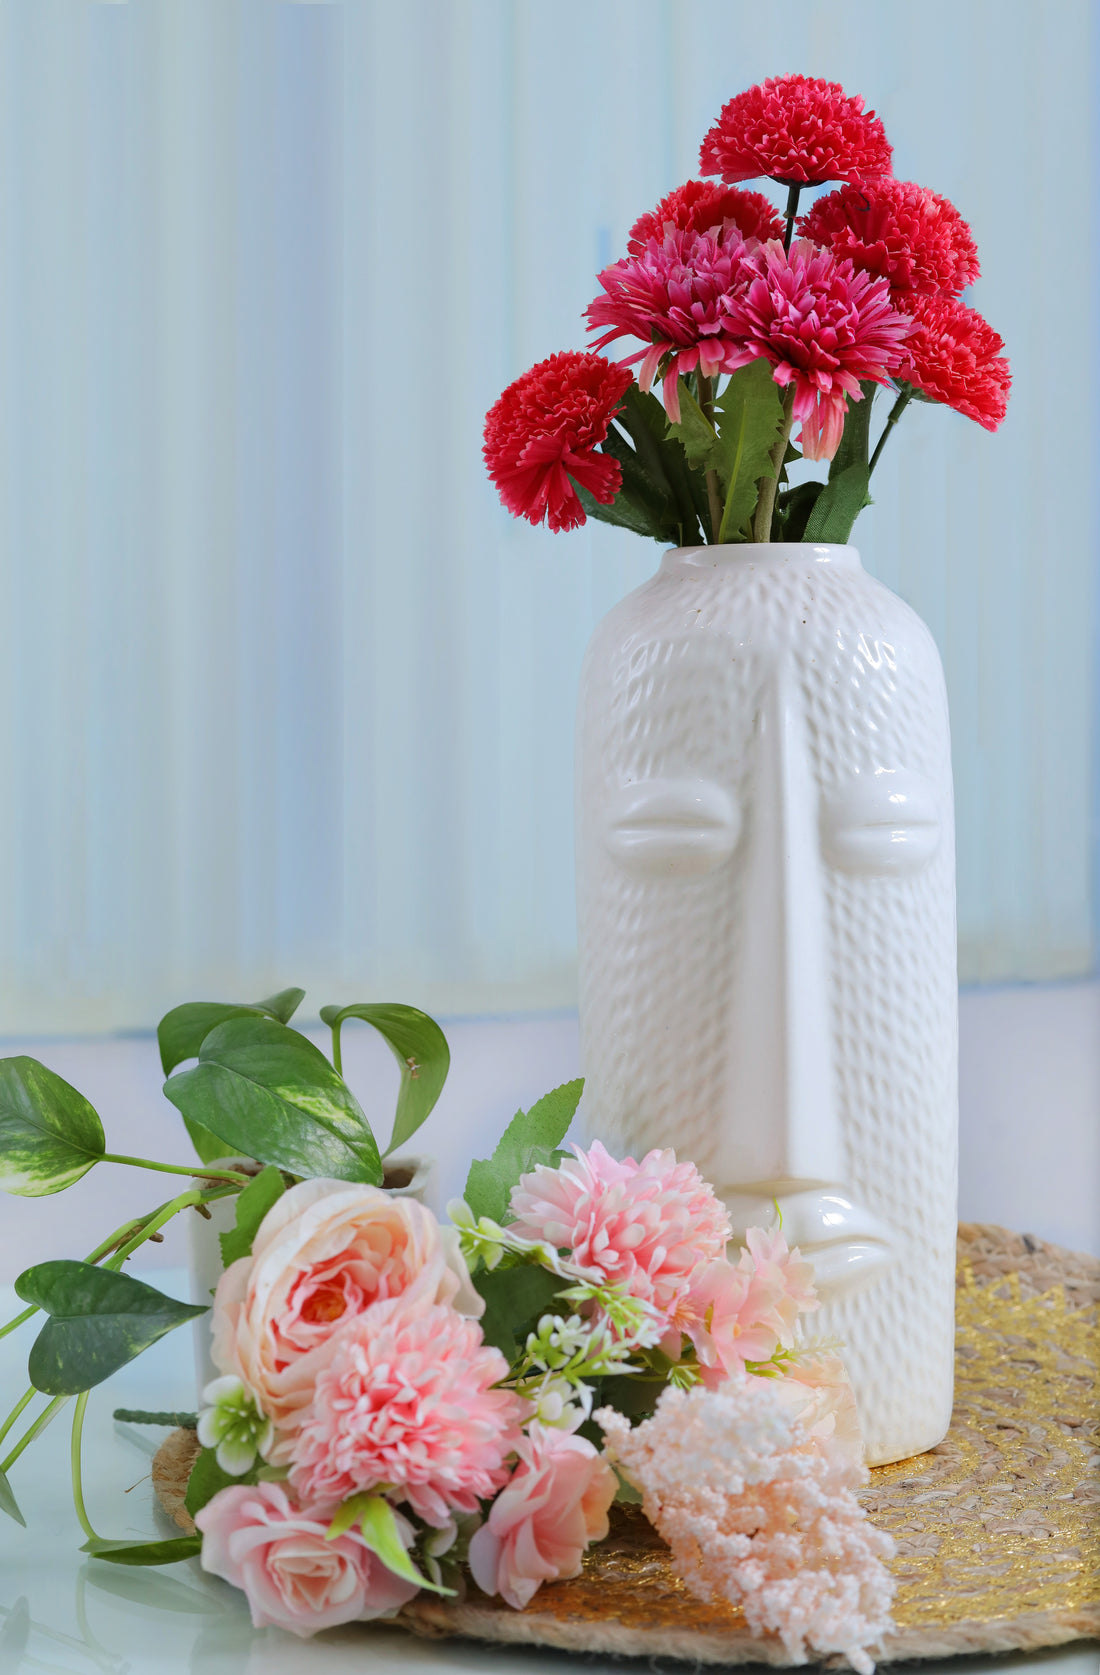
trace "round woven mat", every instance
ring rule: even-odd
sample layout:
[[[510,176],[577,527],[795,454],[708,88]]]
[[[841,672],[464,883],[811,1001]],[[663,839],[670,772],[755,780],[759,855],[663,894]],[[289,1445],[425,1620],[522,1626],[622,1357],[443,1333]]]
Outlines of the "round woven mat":
[[[897,1539],[895,1630],[877,1651],[881,1660],[1035,1648],[1100,1634],[1100,1261],[992,1225],[962,1224],[959,1230],[955,1407],[945,1442],[926,1454],[874,1470],[861,1498],[872,1521]],[[403,1610],[398,1621],[417,1634],[652,1657],[665,1655],[705,1663],[789,1662],[779,1639],[751,1637],[740,1611],[692,1597],[671,1567],[668,1550],[636,1507],[614,1508],[611,1536],[588,1554],[580,1577],[544,1586],[523,1613],[470,1587],[465,1600],[451,1603],[422,1595]],[[182,1500],[197,1445],[193,1431],[170,1434],[153,1463],[154,1488],[165,1511],[182,1529],[194,1529]]]

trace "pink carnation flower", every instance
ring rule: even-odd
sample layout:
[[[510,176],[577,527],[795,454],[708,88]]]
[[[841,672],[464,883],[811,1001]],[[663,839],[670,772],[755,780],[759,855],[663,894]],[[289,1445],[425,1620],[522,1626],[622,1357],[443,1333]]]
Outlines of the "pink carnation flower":
[[[773,1287],[779,1324],[777,1335],[786,1348],[790,1346],[796,1321],[800,1315],[816,1309],[821,1305],[814,1286],[813,1265],[804,1259],[797,1247],[789,1249],[781,1228],[769,1229],[749,1228],[745,1236],[745,1246],[740,1259],[741,1269],[750,1269]]]
[[[195,1522],[202,1535],[201,1566],[246,1593],[254,1627],[276,1625],[304,1638],[327,1628],[352,1621],[369,1620],[395,1611],[417,1592],[416,1586],[392,1574],[352,1531],[332,1541],[325,1539],[332,1515],[320,1508],[294,1506],[283,1483],[261,1483],[252,1487],[234,1486],[219,1491],[196,1515]],[[398,1528],[407,1545],[412,1542],[412,1527],[398,1515]]]
[[[830,253],[798,240],[787,255],[775,240],[745,258],[747,285],[729,304],[723,328],[741,344],[725,361],[727,371],[764,356],[772,365],[775,383],[794,386],[794,417],[802,423],[800,443],[806,459],[833,458],[842,435],[848,396],[861,400],[860,380],[886,384],[897,366],[910,322],[892,307],[887,282],[856,271],[849,261],[837,261]]]
[[[785,1380],[747,1377],[726,1383],[720,1391],[665,1389],[653,1417],[632,1430],[625,1418],[606,1407],[595,1415],[607,1436],[606,1451],[642,1492],[645,1514],[672,1548],[673,1562],[690,1591],[702,1599],[718,1598],[742,1609],[752,1634],[779,1633],[792,1663],[807,1662],[807,1646],[820,1656],[842,1652],[861,1675],[871,1675],[874,1666],[868,1650],[893,1626],[889,1614],[895,1585],[883,1562],[895,1551],[892,1538],[870,1525],[853,1492],[868,1476],[842,1449],[820,1445],[778,1392]]]
[[[511,1196],[511,1209],[516,1219],[508,1229],[521,1237],[568,1249],[576,1262],[598,1274],[606,1282],[624,1284],[630,1294],[653,1303],[667,1318],[678,1318],[694,1275],[708,1262],[722,1255],[730,1234],[728,1214],[692,1163],[677,1163],[673,1150],[653,1150],[639,1163],[630,1157],[618,1163],[597,1140],[587,1153],[579,1149],[557,1169],[542,1165],[520,1179]]]
[[[608,1511],[618,1489],[615,1474],[589,1441],[535,1421],[518,1446],[519,1461],[509,1483],[494,1500],[486,1523],[474,1533],[469,1546],[469,1565],[475,1581],[485,1594],[500,1594],[514,1609],[523,1609],[543,1582],[578,1575],[586,1546],[605,1537],[609,1530]]]
[[[921,297],[912,299],[913,330],[897,375],[931,398],[980,423],[986,430],[995,431],[1005,418],[1011,381],[1009,362],[1002,352],[1005,342],[978,312],[950,297]]]
[[[630,229],[627,246],[629,255],[642,258],[651,239],[662,242],[668,232],[680,230],[713,233],[718,240],[731,228],[744,239],[755,238],[762,241],[783,236],[784,224],[773,205],[762,193],[690,179],[664,197],[654,210],[641,216]]]
[[[857,269],[888,280],[897,305],[904,309],[909,292],[956,295],[980,276],[977,251],[970,229],[956,208],[945,198],[914,183],[885,177],[847,185],[817,200],[798,224],[801,235],[828,249],[839,258],[849,258]]]
[[[517,1448],[527,1404],[510,1391],[492,1388],[508,1374],[508,1364],[500,1351],[484,1344],[480,1326],[444,1306],[408,1308],[400,1298],[376,1305],[347,1324],[337,1336],[332,1354],[318,1375],[312,1403],[292,1447],[290,1481],[303,1499],[334,1505],[356,1493],[388,1485],[428,1523],[443,1528],[452,1512],[475,1513],[479,1499],[492,1496],[507,1478],[506,1458]]]
[[[820,1306],[813,1285],[813,1269],[796,1250],[789,1250],[782,1232],[752,1228],[746,1233],[746,1243],[736,1268],[724,1259],[710,1263],[692,1280],[686,1311],[686,1329],[696,1349],[703,1384],[716,1389],[726,1378],[743,1373],[746,1363],[770,1361],[778,1346],[791,1347],[797,1317]]]
[[[611,265],[598,276],[605,295],[592,301],[586,312],[590,330],[609,327],[593,346],[598,350],[622,336],[637,336],[647,347],[625,358],[623,365],[641,361],[638,378],[641,389],[648,392],[662,363],[664,404],[672,422],[680,422],[677,377],[696,370],[708,377],[743,363],[730,361],[739,346],[726,319],[731,299],[743,283],[742,260],[747,248],[733,226],[720,237],[688,230],[669,232],[662,241],[651,239],[641,255]]]
[[[839,84],[792,73],[749,88],[728,102],[701,144],[700,171],[707,175],[719,174],[730,184],[765,174],[785,184],[816,184],[830,180],[858,179],[891,173],[892,151],[882,124],[873,111],[864,111],[862,97],[846,95]]]

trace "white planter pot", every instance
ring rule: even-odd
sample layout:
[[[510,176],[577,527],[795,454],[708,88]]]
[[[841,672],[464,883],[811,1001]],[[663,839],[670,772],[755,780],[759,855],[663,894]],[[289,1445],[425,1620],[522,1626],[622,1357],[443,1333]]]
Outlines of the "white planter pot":
[[[666,553],[656,576],[616,606],[595,631],[582,673],[577,740],[577,859],[585,1118],[589,1131],[628,1152],[670,1146],[695,1161],[730,1206],[735,1228],[772,1221],[777,1197],[789,1240],[812,1259],[827,1304],[808,1324],[843,1339],[872,1464],[927,1450],[945,1435],[952,1405],[957,1128],[957,1008],[953,812],[947,704],[940,661],[928,629],[904,603],[863,571],[855,548],[782,545],[690,548]]]
[[[206,1303],[211,1297],[223,1271],[219,1235],[230,1230],[236,1223],[236,1200],[234,1196],[214,1201],[210,1206],[210,1220],[191,1213],[187,1220],[192,1301]],[[413,1197],[425,1203],[435,1159],[412,1156],[386,1159],[384,1187],[394,1197]],[[193,1322],[193,1342],[198,1396],[201,1404],[202,1389],[219,1375],[211,1359],[211,1316],[204,1315]],[[240,1167],[248,1160],[225,1158],[209,1166]]]

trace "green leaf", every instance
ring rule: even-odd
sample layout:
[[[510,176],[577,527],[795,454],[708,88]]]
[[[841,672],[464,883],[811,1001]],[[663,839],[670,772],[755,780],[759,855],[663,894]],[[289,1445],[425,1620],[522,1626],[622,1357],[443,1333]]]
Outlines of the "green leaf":
[[[335,1539],[357,1522],[365,1544],[391,1572],[416,1585],[445,1596],[452,1596],[454,1592],[425,1578],[414,1566],[400,1537],[393,1507],[380,1495],[362,1494],[353,1497],[339,1508],[327,1534],[328,1539]]]
[[[191,1470],[184,1499],[185,1508],[192,1517],[223,1488],[255,1483],[262,1461],[258,1463],[245,1474],[233,1476],[223,1471],[217,1462],[215,1450],[203,1448],[196,1458]]]
[[[557,1293],[570,1282],[535,1265],[521,1265],[513,1267],[479,1271],[474,1280],[475,1286],[487,1305],[480,1323],[485,1342],[499,1349],[511,1363],[515,1360],[518,1346],[525,1343],[527,1334],[550,1307]]]
[[[846,543],[859,512],[871,502],[868,491],[869,471],[867,464],[859,463],[850,466],[837,477],[831,478],[817,499],[808,519],[803,537],[804,542],[839,544]]]
[[[676,543],[681,546],[703,544],[702,528],[709,515],[705,484],[702,473],[691,469],[681,443],[669,434],[667,416],[661,403],[650,393],[641,391],[636,383],[628,388],[622,407],[616,415],[616,423],[630,435],[642,466],[655,483],[666,482],[676,509]]]
[[[84,1543],[80,1550],[100,1559],[117,1564],[143,1566],[170,1564],[200,1555],[203,1540],[198,1534],[171,1539],[145,1542],[93,1538]]]
[[[830,481],[837,478],[853,464],[868,464],[870,455],[870,425],[873,402],[879,386],[871,381],[865,381],[860,384],[862,399],[858,401],[848,398],[847,409],[841,441],[830,465],[829,474]]]
[[[184,1004],[169,1011],[158,1024],[157,1034],[164,1074],[168,1076],[184,1060],[198,1056],[203,1039],[218,1025],[234,1017],[264,1015],[271,1016],[285,1026],[304,998],[306,992],[299,988],[288,988],[255,1004],[197,1002]]]
[[[325,1006],[319,1014],[325,1023],[338,1030],[346,1019],[354,1018],[372,1025],[385,1039],[398,1063],[401,1079],[392,1134],[385,1156],[406,1142],[422,1125],[436,1104],[446,1080],[450,1064],[449,1048],[443,1030],[430,1016],[415,1007],[399,1004],[373,1004],[357,1003],[340,1008]]]
[[[22,1526],[26,1527],[24,1518],[6,1475],[0,1470],[0,1510]]]
[[[526,1112],[519,1111],[509,1125],[489,1160],[474,1160],[468,1175],[465,1198],[475,1217],[487,1216],[500,1223],[507,1213],[511,1191],[521,1176],[541,1163],[550,1163],[554,1149],[560,1145],[575,1114],[583,1089],[583,1079],[578,1079],[551,1091]]]
[[[83,1095],[37,1060],[22,1055],[0,1060],[0,1189],[20,1196],[42,1196],[61,1191],[83,1176],[101,1157],[105,1149],[104,1131],[96,1112]]]
[[[599,503],[591,492],[574,479],[570,479],[587,516],[616,527],[626,528],[640,535],[662,541],[667,539],[659,523],[645,504],[637,502],[622,488],[610,504]]]
[[[668,422],[668,434],[683,447],[689,465],[705,472],[714,465],[719,443],[715,428],[706,417],[685,381],[681,378],[679,385],[681,418],[679,423]]]
[[[255,1236],[268,1211],[286,1189],[281,1171],[269,1164],[239,1194],[236,1201],[236,1226],[231,1230],[219,1235],[223,1264],[226,1268],[233,1262],[250,1254]]]
[[[28,1364],[29,1379],[38,1391],[52,1395],[71,1395],[93,1388],[178,1326],[207,1312],[205,1306],[180,1303],[129,1275],[77,1261],[64,1259],[47,1262],[25,1270],[15,1281],[16,1294],[25,1302],[33,1303],[51,1316],[32,1346]]]
[[[380,1185],[384,1174],[376,1143],[366,1118],[351,1091],[323,1054],[302,1035],[267,1016],[235,1017],[217,1026],[201,1043],[198,1066],[170,1077],[163,1091],[186,1117],[220,1135],[233,1150],[303,1177],[331,1177]]]
[[[800,542],[803,538],[808,518],[825,485],[818,480],[810,480],[802,483],[778,497],[776,509],[776,533],[772,538],[786,542]]]
[[[735,372],[715,405],[719,444],[712,462],[719,475],[725,498],[719,541],[731,542],[748,522],[757,504],[759,479],[776,475],[776,469],[770,457],[783,421],[783,405],[768,362],[760,358]]]

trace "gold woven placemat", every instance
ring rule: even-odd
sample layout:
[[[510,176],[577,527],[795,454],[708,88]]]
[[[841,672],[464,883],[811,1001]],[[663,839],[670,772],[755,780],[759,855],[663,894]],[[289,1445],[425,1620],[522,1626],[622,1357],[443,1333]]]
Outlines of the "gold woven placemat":
[[[881,1660],[1035,1648],[1100,1634],[1100,1261],[994,1226],[962,1224],[959,1230],[955,1407],[945,1442],[926,1454],[874,1470],[861,1498],[873,1522],[897,1539],[895,1630],[879,1650]],[[517,1612],[471,1587],[465,1601],[450,1603],[420,1595],[398,1619],[417,1634],[718,1663],[789,1661],[778,1638],[750,1636],[740,1611],[699,1600],[689,1593],[670,1565],[668,1550],[637,1508],[615,1508],[611,1536],[588,1554],[579,1578],[544,1586],[526,1611]],[[196,1448],[194,1433],[174,1432],[154,1460],[153,1483],[163,1507],[181,1528],[193,1528],[181,1501]]]

